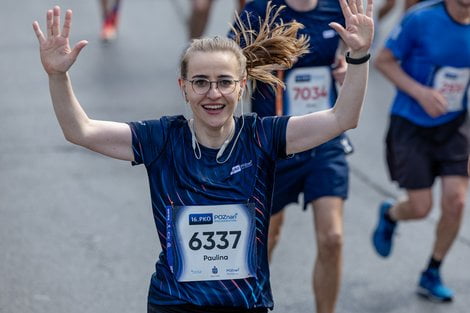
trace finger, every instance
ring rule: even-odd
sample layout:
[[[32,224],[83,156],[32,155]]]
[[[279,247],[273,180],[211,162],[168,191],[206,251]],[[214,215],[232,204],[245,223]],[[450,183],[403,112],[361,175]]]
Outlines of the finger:
[[[57,36],[60,35],[60,8],[59,6],[55,6],[53,9],[53,15],[52,30],[52,34],[53,36]]]
[[[371,18],[373,17],[373,0],[369,0],[367,1],[366,16],[367,16]]]
[[[52,35],[52,31],[53,15],[53,11],[48,9],[46,18],[47,28],[47,33],[48,37],[51,37]]]
[[[359,13],[363,14],[364,13],[363,4],[363,0],[356,0],[356,5],[358,12]]]
[[[351,17],[352,14],[348,4],[346,1],[347,0],[339,0],[339,4],[341,7],[341,11],[343,11],[344,18],[347,19],[350,17]]]
[[[33,28],[40,44],[42,44],[46,40],[43,33],[42,32],[39,25],[37,21],[34,21],[33,24]]]
[[[358,12],[358,10],[356,4],[356,0],[349,0],[348,2],[350,9],[352,13],[353,14],[357,14]]]
[[[448,109],[448,105],[449,105],[447,101],[443,96],[439,95],[440,97],[437,98],[437,108],[439,113],[442,114],[446,113]]]
[[[78,42],[74,47],[71,52],[71,57],[74,59],[76,59],[81,51],[88,43],[89,42],[85,40],[81,40],[83,41]]]
[[[332,22],[328,25],[332,28],[338,33],[345,43],[346,43],[345,38],[347,33],[344,27],[338,23],[334,22]],[[345,0],[341,0],[339,1],[343,1]]]
[[[72,12],[71,10],[67,10],[66,12],[65,19],[61,36],[65,38],[68,38],[70,34],[71,25],[72,17]]]

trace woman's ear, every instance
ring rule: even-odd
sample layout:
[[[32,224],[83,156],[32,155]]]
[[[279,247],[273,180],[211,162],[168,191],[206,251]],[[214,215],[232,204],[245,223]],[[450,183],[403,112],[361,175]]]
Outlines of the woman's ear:
[[[178,77],[178,84],[181,90],[184,90],[184,79],[180,77],[179,79]]]
[[[241,88],[238,96],[238,100],[240,100],[242,98],[246,88],[247,88],[247,81],[246,77],[245,77],[240,80],[240,88]]]
[[[184,84],[185,80],[182,78],[178,78],[178,84],[183,96],[185,101],[188,102],[186,90],[186,85]]]
[[[247,79],[246,76],[244,77],[240,80],[240,85],[243,89],[246,88],[247,83]]]

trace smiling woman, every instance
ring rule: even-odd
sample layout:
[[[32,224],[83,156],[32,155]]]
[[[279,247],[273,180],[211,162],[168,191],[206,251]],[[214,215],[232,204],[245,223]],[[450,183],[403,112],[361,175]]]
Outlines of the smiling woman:
[[[47,12],[47,34],[43,34],[37,22],[32,25],[39,40],[41,61],[49,77],[50,90],[55,113],[66,139],[73,143],[111,157],[145,165],[148,173],[154,218],[162,250],[151,280],[148,302],[148,312],[266,312],[273,304],[269,281],[267,253],[267,237],[274,180],[275,161],[289,154],[308,149],[320,144],[357,125],[366,89],[368,66],[367,62],[349,67],[338,101],[333,109],[297,117],[270,117],[261,119],[254,114],[234,116],[237,104],[245,92],[248,78],[273,85],[282,82],[270,73],[273,68],[290,67],[296,58],[307,51],[305,37],[297,37],[298,23],[272,24],[280,9],[274,10],[268,6],[265,21],[258,34],[242,27],[235,35],[236,41],[219,37],[194,40],[183,54],[178,82],[185,99],[194,115],[188,120],[182,116],[165,116],[155,120],[126,123],[94,120],[87,116],[73,92],[68,71],[87,42],[82,40],[71,49],[69,40],[72,12],[66,11],[64,26],[60,30],[60,7],[55,7]],[[350,1],[340,0],[346,20],[346,29],[335,23],[331,24],[350,48],[350,57],[359,59],[367,54],[373,36],[372,0],[368,4],[367,11],[362,8],[362,0]],[[242,39],[246,48],[238,46]]]

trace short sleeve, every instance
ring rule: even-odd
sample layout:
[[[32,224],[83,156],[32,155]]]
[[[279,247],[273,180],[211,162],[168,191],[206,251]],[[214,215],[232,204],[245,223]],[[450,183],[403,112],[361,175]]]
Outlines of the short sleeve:
[[[419,20],[417,15],[412,12],[406,15],[398,25],[397,24],[390,34],[386,42],[385,46],[392,51],[392,53],[396,59],[401,60],[405,59],[414,48],[416,47],[418,36],[420,36],[419,25]]]
[[[286,156],[286,134],[287,124],[290,116],[284,116],[280,117],[272,116],[268,116],[270,117],[258,118],[256,133],[256,135],[259,143],[262,148],[272,159],[285,158]]]
[[[166,123],[161,119],[153,120],[133,122],[128,123],[132,132],[132,143],[134,158],[133,165],[144,164],[147,166],[157,159],[164,147],[168,134]]]

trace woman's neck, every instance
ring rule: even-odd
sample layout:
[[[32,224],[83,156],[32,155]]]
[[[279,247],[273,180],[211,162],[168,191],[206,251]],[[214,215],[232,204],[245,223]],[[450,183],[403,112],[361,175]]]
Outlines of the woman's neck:
[[[285,2],[289,7],[295,11],[302,12],[307,12],[312,10],[317,6],[318,0],[285,0]]]
[[[203,126],[195,120],[190,121],[197,141],[202,145],[209,148],[215,149],[219,149],[223,145],[225,141],[229,141],[232,139],[235,132],[235,123],[233,118],[229,119],[225,125],[219,128],[215,129],[208,128]]]

